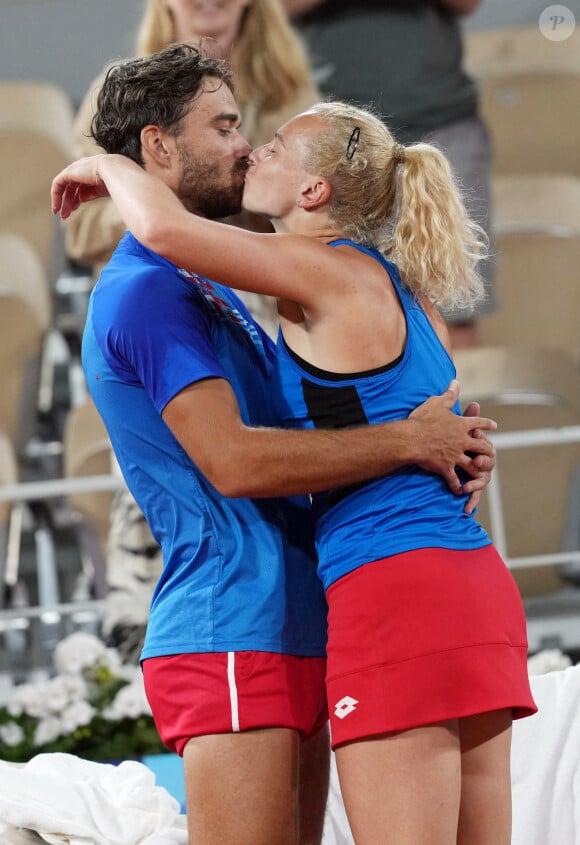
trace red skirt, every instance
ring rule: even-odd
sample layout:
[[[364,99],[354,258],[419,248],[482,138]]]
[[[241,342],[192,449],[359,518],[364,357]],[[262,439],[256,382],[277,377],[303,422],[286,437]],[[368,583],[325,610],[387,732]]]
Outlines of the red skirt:
[[[430,548],[404,553],[369,563],[340,578],[328,589],[329,621],[327,688],[333,747],[347,741],[511,707],[515,719],[536,713],[528,679],[526,620],[518,588],[510,572],[492,545],[475,550],[458,551]]]

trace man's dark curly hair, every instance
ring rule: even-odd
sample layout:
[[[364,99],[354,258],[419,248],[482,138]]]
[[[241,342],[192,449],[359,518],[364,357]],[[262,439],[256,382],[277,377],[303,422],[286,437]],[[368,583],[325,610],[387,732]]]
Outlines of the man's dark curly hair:
[[[232,75],[228,65],[223,60],[205,56],[189,44],[174,44],[152,55],[124,62],[110,68],[98,96],[97,111],[91,124],[91,133],[98,145],[108,153],[124,154],[143,167],[140,135],[144,126],[154,125],[175,135],[179,134],[181,121],[190,112],[194,100],[201,93],[205,80],[209,78],[216,89],[223,83],[233,90]]]

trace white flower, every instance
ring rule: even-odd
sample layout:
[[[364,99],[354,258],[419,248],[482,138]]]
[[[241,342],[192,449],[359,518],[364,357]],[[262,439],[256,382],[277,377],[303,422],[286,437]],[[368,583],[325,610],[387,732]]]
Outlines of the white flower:
[[[87,684],[81,677],[69,675],[64,675],[55,677],[64,688],[68,696],[69,702],[72,702],[83,699],[87,697]]]
[[[531,675],[540,675],[564,669],[572,665],[572,660],[559,649],[545,649],[528,659],[528,673]]]
[[[142,674],[138,667],[123,664],[117,651],[106,647],[103,642],[91,635],[79,632],[67,637],[58,644],[54,656],[56,676],[15,686],[11,692],[11,698],[0,709],[3,719],[10,715],[18,721],[0,724],[0,745],[7,759],[29,760],[31,755],[51,743],[55,749],[83,747],[83,751],[99,756],[100,752],[99,732],[91,729],[95,719],[104,718],[111,722],[118,722],[125,719],[132,721],[145,717],[151,721],[152,715],[145,695]],[[132,731],[127,736],[127,755],[135,752]],[[32,722],[32,740],[27,726],[23,729],[17,722],[25,717]],[[146,743],[154,752],[161,748],[161,742],[148,738]],[[110,706],[104,706],[122,683],[126,684],[117,693]]]
[[[103,717],[111,721],[120,720],[126,718],[136,719],[144,715],[151,716],[151,710],[145,694],[143,683],[140,677],[132,683],[122,688],[117,694],[111,705],[103,711]]]
[[[54,713],[60,713],[72,704],[85,698],[86,692],[86,685],[80,677],[62,675],[54,678],[47,682],[45,691],[47,708]]]
[[[8,712],[13,716],[18,716],[24,713],[34,718],[41,719],[49,715],[50,709],[48,702],[48,682],[41,682],[36,684],[28,683],[18,685],[14,688],[13,697],[7,706]]]
[[[10,747],[15,746],[24,740],[25,737],[23,729],[17,723],[10,723],[0,726],[0,739],[5,745]]]
[[[88,725],[96,714],[96,710],[87,701],[75,701],[63,711],[61,717],[61,723],[62,733],[71,734],[79,727]]]
[[[61,720],[56,717],[52,716],[39,721],[35,729],[33,740],[33,744],[36,746],[42,746],[57,739],[63,732],[61,722]]]
[[[117,671],[121,663],[118,653],[113,649],[107,648],[103,642],[93,635],[82,632],[77,632],[62,640],[56,647],[53,660],[57,672],[67,675],[78,675],[82,674],[83,669],[97,665],[104,665],[113,672]]]
[[[100,656],[96,662],[100,666],[105,666],[113,675],[119,675],[121,667],[121,659],[119,653],[114,649],[110,648],[106,648],[104,653]]]
[[[143,683],[142,669],[138,666],[133,664],[122,664],[119,668],[117,674],[124,679],[131,683],[135,682],[139,683]]]

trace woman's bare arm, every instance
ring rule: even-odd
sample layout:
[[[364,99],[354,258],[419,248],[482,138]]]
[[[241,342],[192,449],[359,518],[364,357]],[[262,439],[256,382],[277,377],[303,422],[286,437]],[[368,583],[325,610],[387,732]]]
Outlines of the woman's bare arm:
[[[282,235],[255,233],[202,218],[187,211],[173,191],[162,181],[144,170],[125,156],[105,154],[78,160],[62,170],[53,181],[51,193],[53,212],[66,219],[83,203],[105,196],[111,196],[128,228],[141,243],[181,267],[194,268],[199,274],[219,279],[235,288],[295,301],[306,308],[320,308],[326,296],[339,294],[341,274],[336,272],[336,256],[315,238],[298,235]]]

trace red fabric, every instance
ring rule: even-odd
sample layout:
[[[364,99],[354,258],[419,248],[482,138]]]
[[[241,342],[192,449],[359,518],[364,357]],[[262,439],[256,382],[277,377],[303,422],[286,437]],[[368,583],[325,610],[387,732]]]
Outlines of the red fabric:
[[[515,719],[537,712],[528,681],[526,626],[524,611],[516,582],[492,545],[474,551],[450,551],[433,548],[404,553],[362,566],[335,582],[326,593],[329,606],[329,630],[327,684],[333,746],[354,739],[509,707],[513,708]]]
[[[295,728],[305,739],[317,732],[328,720],[324,681],[326,660],[322,658],[300,657],[264,652],[232,652],[233,664],[228,673],[228,653],[186,654],[146,659],[143,663],[145,689],[158,731],[164,743],[172,750],[181,755],[189,738],[208,734],[225,733],[271,727]]]

